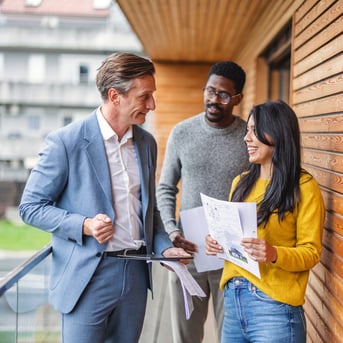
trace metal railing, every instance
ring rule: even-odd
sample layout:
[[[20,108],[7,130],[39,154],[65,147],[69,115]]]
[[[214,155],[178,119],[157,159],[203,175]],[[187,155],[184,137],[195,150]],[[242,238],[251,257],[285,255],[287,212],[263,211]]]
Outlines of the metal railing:
[[[61,343],[61,337],[60,314],[48,304],[48,286],[52,248],[50,244],[31,256],[20,256],[20,252],[11,258],[5,255],[0,258],[0,301],[0,343]],[[168,283],[167,283],[169,271],[158,263],[153,266],[154,292],[154,300],[148,296],[148,300],[145,321],[139,343],[156,343],[161,342],[172,343],[172,333],[170,324]],[[203,342],[216,342],[216,329],[211,308]],[[4,274],[4,269],[9,272]]]
[[[0,280],[0,297],[8,290],[14,285],[24,276],[27,274],[36,266],[49,255],[52,251],[51,243],[47,245],[22,264],[15,268],[10,272],[6,276]]]
[[[50,268],[50,261],[52,249],[51,244],[49,244],[23,262],[13,269],[0,279],[0,343],[55,343],[60,342],[60,322],[59,315],[48,303],[48,283]]]

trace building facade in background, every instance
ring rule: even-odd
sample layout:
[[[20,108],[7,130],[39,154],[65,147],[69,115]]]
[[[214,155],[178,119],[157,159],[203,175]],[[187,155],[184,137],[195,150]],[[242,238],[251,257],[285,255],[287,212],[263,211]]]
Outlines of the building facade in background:
[[[88,115],[101,101],[95,83],[95,76],[99,65],[106,56],[116,51],[130,51],[142,55],[142,47],[116,3],[111,0],[0,0],[0,172],[0,207],[16,205],[29,172],[34,165],[46,134],[51,131]]]

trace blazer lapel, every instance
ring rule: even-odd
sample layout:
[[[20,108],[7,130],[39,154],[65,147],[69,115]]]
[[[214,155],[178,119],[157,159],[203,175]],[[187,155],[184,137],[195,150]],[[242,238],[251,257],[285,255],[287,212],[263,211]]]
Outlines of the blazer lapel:
[[[104,193],[113,206],[112,194],[112,190],[109,171],[108,165],[107,158],[104,145],[101,132],[99,127],[95,112],[85,122],[84,138],[86,146],[85,149],[89,159],[89,161],[93,168],[95,178],[97,179]]]
[[[150,160],[149,147],[144,141],[144,137],[134,125],[133,130],[133,139],[134,145],[136,152],[138,163],[140,173],[141,185],[141,193],[142,209],[142,213],[143,221],[145,222],[146,213],[149,200],[149,176]]]

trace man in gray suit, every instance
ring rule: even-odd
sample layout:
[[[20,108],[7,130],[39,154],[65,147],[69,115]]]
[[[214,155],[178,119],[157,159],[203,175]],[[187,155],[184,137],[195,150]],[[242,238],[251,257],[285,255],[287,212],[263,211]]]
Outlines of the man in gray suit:
[[[143,253],[169,256],[190,256],[182,248],[174,248],[166,233],[155,202],[155,176],[157,149],[155,139],[138,125],[144,123],[147,113],[155,108],[154,93],[156,89],[154,76],[155,70],[153,63],[147,59],[128,53],[117,53],[108,57],[99,68],[96,83],[104,103],[85,119],[71,124],[48,135],[39,160],[28,179],[19,208],[21,217],[26,223],[52,233],[53,252],[50,285],[50,302],[62,314],[62,337],[64,343],[99,343],[103,342],[137,343],[142,329],[146,305],[147,289],[151,287],[151,265],[144,261],[118,258],[118,254]]]

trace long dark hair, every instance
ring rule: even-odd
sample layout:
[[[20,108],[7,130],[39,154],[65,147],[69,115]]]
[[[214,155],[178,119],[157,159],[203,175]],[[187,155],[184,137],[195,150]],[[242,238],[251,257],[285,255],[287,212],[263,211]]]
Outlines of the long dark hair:
[[[301,169],[300,133],[298,121],[295,113],[284,101],[277,101],[275,102],[268,102],[254,106],[249,115],[254,119],[255,131],[256,138],[264,144],[275,147],[272,158],[273,173],[263,199],[258,205],[258,209],[257,220],[258,224],[267,223],[271,214],[274,212],[278,214],[278,220],[284,219],[286,211],[294,211],[300,197],[299,184]],[[231,201],[243,201],[249,194],[260,175],[260,164],[251,164],[248,172],[243,174],[232,195]]]

